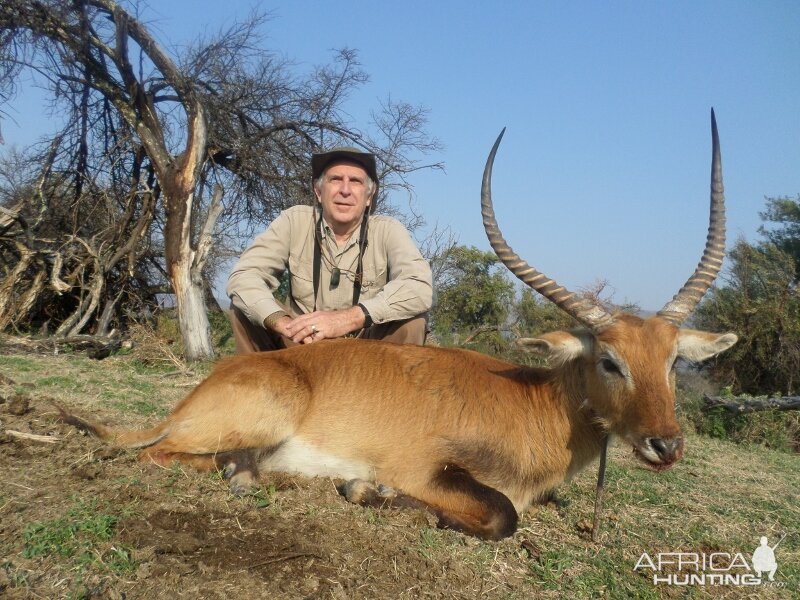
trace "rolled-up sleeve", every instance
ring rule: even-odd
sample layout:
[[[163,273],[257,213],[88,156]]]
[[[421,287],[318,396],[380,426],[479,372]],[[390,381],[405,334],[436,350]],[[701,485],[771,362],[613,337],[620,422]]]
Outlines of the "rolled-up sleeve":
[[[407,319],[429,311],[432,304],[432,276],[430,267],[404,226],[394,219],[386,217],[375,217],[371,226],[370,239],[371,251],[382,254],[386,257],[388,273],[388,282],[375,293],[361,300],[375,323]]]
[[[246,249],[234,267],[229,277],[226,290],[234,306],[243,312],[252,323],[261,325],[266,317],[282,309],[281,305],[276,301],[273,294],[279,288],[281,277],[287,268],[290,247],[291,231],[291,220],[286,211],[278,216],[263,233],[258,236],[250,247]]]

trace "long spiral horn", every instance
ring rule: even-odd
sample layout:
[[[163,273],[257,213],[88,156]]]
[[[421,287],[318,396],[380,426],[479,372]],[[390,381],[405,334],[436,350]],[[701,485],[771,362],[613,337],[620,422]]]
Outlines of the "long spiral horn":
[[[712,107],[711,114],[712,142],[712,160],[709,228],[704,253],[694,273],[674,297],[657,314],[678,327],[691,314],[707,291],[713,284],[722,266],[725,248],[725,228],[726,222],[720,150],[715,114]]]
[[[494,158],[505,131],[505,127],[499,135],[487,159],[482,182],[481,203],[484,228],[490,243],[495,252],[502,262],[515,276],[570,315],[592,330],[601,329],[613,323],[613,317],[599,306],[571,292],[529,265],[512,250],[503,237],[496,220],[491,195],[491,177]]]

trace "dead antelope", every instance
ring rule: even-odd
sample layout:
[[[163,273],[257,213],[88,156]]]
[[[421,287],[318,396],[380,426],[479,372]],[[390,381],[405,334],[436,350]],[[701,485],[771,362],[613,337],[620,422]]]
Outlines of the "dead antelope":
[[[382,342],[345,339],[317,343],[276,352],[242,355],[221,362],[210,376],[187,396],[164,422],[142,431],[119,431],[63,413],[62,418],[120,446],[143,448],[138,458],[166,466],[175,460],[204,469],[221,469],[231,481],[231,490],[239,493],[252,485],[259,472],[279,471],[346,479],[341,491],[350,501],[369,506],[421,507],[437,514],[440,525],[487,539],[499,539],[514,533],[519,514],[598,457],[605,436],[612,434],[631,444],[643,462],[657,471],[671,467],[683,454],[683,439],[675,415],[675,362],[678,357],[700,362],[734,345],[737,336],[678,329],[719,274],[724,250],[724,205],[718,137],[712,112],[712,184],[709,234],[702,261],[680,292],[652,319],[610,314],[564,289],[522,261],[501,237],[493,211],[490,188],[491,172],[500,137],[488,157],[482,186],[482,209],[485,228],[494,251],[515,275],[586,326],[581,331],[557,331],[524,342],[528,349],[549,359],[549,369],[516,366],[469,350],[394,345]]]

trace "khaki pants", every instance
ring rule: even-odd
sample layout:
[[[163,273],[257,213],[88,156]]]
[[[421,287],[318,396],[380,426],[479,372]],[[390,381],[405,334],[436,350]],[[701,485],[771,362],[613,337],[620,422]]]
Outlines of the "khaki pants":
[[[230,306],[229,316],[233,332],[237,354],[241,354],[282,349],[298,345],[290,339],[264,327],[255,325],[236,307]],[[395,321],[374,325],[361,331],[357,337],[364,339],[376,339],[399,343],[410,343],[420,345],[424,345],[427,332],[427,313],[407,320]]]

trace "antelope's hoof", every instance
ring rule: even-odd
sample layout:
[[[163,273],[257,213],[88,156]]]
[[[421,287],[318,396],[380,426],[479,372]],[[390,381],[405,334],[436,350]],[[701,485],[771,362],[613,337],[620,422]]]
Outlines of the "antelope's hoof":
[[[376,488],[372,483],[362,479],[352,479],[337,487],[338,492],[345,497],[349,502],[357,504],[362,504],[375,496],[378,492]]]
[[[395,489],[391,487],[387,486],[383,484],[379,484],[377,488],[377,492],[380,497],[385,498],[393,498],[397,497],[397,493]]]
[[[250,471],[244,471],[235,474],[230,478],[229,491],[232,495],[239,496],[247,494],[255,485],[255,479]]]

